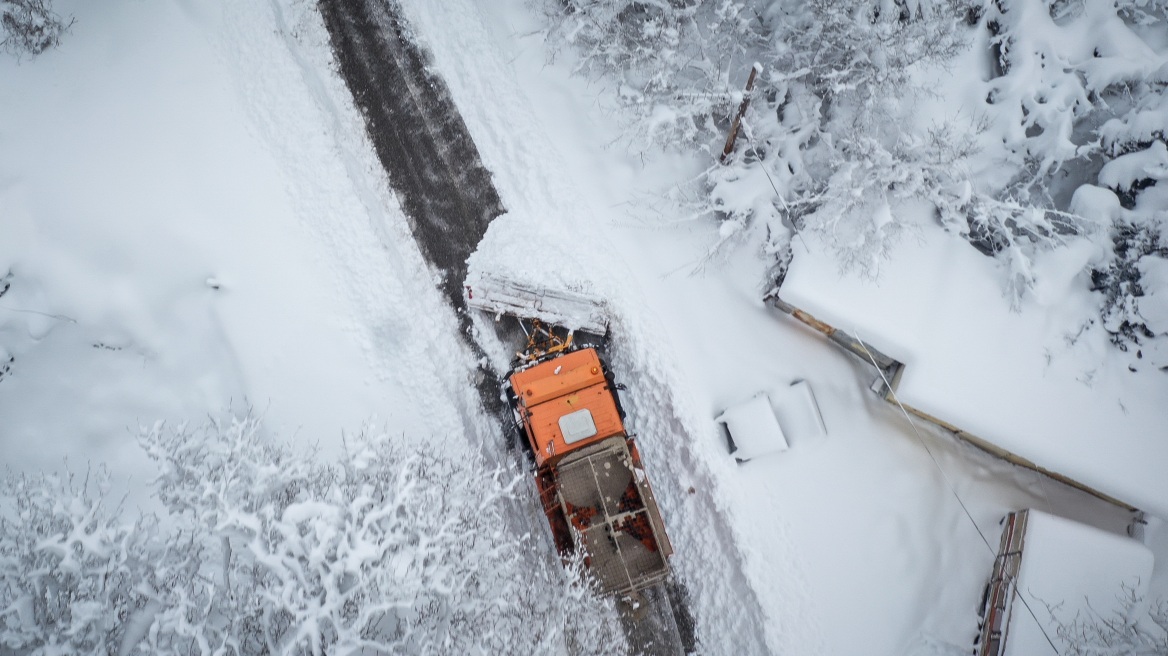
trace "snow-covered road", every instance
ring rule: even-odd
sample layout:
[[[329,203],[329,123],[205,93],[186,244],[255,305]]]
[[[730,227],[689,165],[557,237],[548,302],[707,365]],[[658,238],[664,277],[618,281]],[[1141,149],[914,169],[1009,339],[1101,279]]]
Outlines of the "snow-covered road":
[[[487,170],[483,167],[474,144],[448,94],[442,77],[427,67],[427,55],[415,46],[393,3],[367,2],[324,2],[319,5],[326,24],[341,73],[364,116],[368,134],[423,253],[442,276],[442,287],[454,307],[462,307],[462,287],[468,259],[492,220],[504,211]]]

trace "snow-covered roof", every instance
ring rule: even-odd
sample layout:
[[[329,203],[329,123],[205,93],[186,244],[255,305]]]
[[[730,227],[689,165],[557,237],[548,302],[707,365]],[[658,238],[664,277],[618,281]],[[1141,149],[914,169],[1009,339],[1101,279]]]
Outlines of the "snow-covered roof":
[[[1027,605],[1014,601],[1002,656],[1044,656],[1070,652],[1057,630],[1059,623],[1067,625],[1078,617],[1084,620],[1090,618],[1113,619],[1115,614],[1127,612],[1123,602],[1126,587],[1140,599],[1146,594],[1153,567],[1153,554],[1143,543],[1086,525],[1030,509],[1016,588],[1017,595],[1024,595]],[[1058,652],[1052,649],[1050,641],[1058,647]]]
[[[795,256],[779,294],[783,300],[868,343],[906,365],[896,393],[903,402],[1033,462],[1163,518],[1168,516],[1168,478],[1162,474],[1168,457],[1168,375],[1113,347],[1099,324],[1096,298],[1088,290],[1085,268],[1098,251],[1084,239],[1036,258],[1034,269],[1038,283],[1014,312],[1002,293],[1002,273],[996,263],[959,238],[931,225],[922,225],[919,235],[896,246],[875,282],[841,272],[825,245],[812,233],[795,240]]]
[[[760,393],[749,400],[727,408],[716,420],[725,424],[734,442],[735,447],[734,456],[742,460],[746,460],[787,449],[788,443],[778,422],[768,396],[764,393]]]

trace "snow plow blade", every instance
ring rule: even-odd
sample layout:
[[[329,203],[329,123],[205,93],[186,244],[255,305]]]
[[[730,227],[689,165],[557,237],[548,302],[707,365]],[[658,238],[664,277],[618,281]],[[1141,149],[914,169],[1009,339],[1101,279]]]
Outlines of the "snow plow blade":
[[[467,280],[465,290],[468,306],[498,316],[503,314],[523,319],[537,319],[547,324],[601,336],[606,335],[608,327],[608,315],[602,302],[583,294],[566,290],[541,288],[482,274],[474,280]]]

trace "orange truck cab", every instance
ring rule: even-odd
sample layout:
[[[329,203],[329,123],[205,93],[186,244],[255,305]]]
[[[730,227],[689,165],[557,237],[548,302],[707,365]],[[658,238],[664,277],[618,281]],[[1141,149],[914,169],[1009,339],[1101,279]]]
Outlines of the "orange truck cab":
[[[509,378],[513,405],[535,457],[537,485],[557,548],[565,558],[581,549],[585,564],[594,572],[604,590],[621,594],[633,592],[663,580],[669,573],[667,557],[673,552],[634,440],[625,431],[621,409],[605,367],[594,348],[571,351],[512,373]]]
[[[571,352],[513,374],[510,379],[524,429],[538,466],[554,464],[568,452],[625,433],[620,411],[596,350],[589,348]]]

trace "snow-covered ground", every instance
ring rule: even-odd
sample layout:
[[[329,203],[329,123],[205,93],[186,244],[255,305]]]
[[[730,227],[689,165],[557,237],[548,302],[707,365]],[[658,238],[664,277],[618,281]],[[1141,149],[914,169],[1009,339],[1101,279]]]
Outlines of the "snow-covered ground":
[[[0,300],[0,346],[16,358],[0,384],[0,450],[16,469],[55,468],[61,460],[105,462],[138,485],[152,476],[133,438],[138,422],[194,420],[246,401],[264,412],[268,428],[331,448],[367,420],[445,444],[494,443],[469,376],[475,363],[457,336],[455,318],[428,273],[344,87],[330,65],[327,40],[312,2],[58,2],[78,20],[62,46],[33,61],[0,60],[0,272],[12,268],[11,288]],[[403,13],[447,82],[509,212],[492,225],[471,266],[601,294],[613,312],[613,362],[674,546],[676,575],[687,590],[702,654],[965,654],[976,631],[976,607],[994,555],[973,524],[996,549],[998,520],[1009,510],[1032,506],[1121,533],[1128,517],[1106,504],[961,445],[928,426],[915,426],[867,390],[872,371],[760,301],[763,262],[746,252],[691,273],[717,232],[713,224],[674,224],[654,208],[660,187],[695,164],[625,149],[606,90],[569,75],[568,61],[549,62],[539,26],[522,0],[402,0]],[[730,458],[715,416],[726,406],[799,379],[809,380],[822,410],[828,437],[741,465]],[[1153,529],[1159,560],[1168,563],[1168,542]],[[1153,577],[1166,589],[1162,564]]]
[[[453,316],[430,277],[363,133],[365,128],[342,83],[328,69],[327,39],[310,3],[62,3],[57,9],[78,18],[66,46],[21,64],[6,58],[0,64],[6,102],[1,103],[0,207],[3,214],[0,267],[12,271],[11,288],[0,301],[2,345],[15,359],[0,388],[0,447],[8,464],[22,468],[56,468],[67,455],[74,468],[98,460],[142,484],[151,478],[133,437],[140,422],[196,420],[246,402],[264,414],[269,430],[326,447],[370,420],[404,434],[451,438],[467,433],[463,415],[471,398]]]

